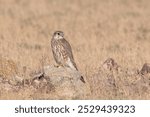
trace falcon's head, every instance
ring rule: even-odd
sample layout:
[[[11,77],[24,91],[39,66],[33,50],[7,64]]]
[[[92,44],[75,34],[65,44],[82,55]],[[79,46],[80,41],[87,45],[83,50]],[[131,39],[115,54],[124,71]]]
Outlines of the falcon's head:
[[[64,33],[61,31],[55,31],[53,35],[53,38],[57,40],[62,39],[64,39]]]

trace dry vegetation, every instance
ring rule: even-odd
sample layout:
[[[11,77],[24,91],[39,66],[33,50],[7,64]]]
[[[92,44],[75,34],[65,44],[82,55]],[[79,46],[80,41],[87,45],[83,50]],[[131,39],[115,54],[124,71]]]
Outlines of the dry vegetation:
[[[149,74],[140,74],[139,71],[142,67],[144,63],[150,63],[150,6],[150,0],[29,0],[0,0],[0,77],[13,79],[14,74],[24,78],[29,79],[29,73],[35,71],[46,65],[51,65],[55,63],[51,52],[50,43],[51,37],[54,31],[61,30],[65,33],[66,38],[70,43],[72,47],[76,63],[80,71],[86,79],[87,84],[90,88],[91,92],[92,93],[82,99],[150,99],[150,78]],[[30,89],[18,91],[5,91],[1,89],[0,94],[0,99],[55,99],[55,97],[52,93],[40,92],[33,93]],[[104,61],[111,57],[121,66],[121,70],[113,70],[109,71],[104,69],[101,67]]]

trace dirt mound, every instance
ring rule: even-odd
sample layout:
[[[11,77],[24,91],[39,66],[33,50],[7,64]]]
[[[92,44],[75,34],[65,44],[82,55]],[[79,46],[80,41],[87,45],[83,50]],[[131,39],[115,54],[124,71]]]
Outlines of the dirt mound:
[[[145,63],[142,68],[140,72],[140,73],[144,75],[145,74],[150,74],[150,63]]]
[[[107,72],[103,69],[98,69],[100,70],[96,72],[98,73],[95,73],[88,79],[90,83],[91,91],[91,97],[93,97],[93,99],[149,99],[150,89],[150,76],[147,74],[144,75],[137,73],[132,74],[123,69],[121,72],[117,72],[113,71]]]
[[[46,96],[49,99],[84,99],[89,93],[88,86],[80,80],[81,74],[77,71],[61,67],[62,68],[58,68],[53,66],[46,66],[45,68],[38,73],[33,73],[31,77],[31,79],[23,79],[21,82],[20,80],[15,83],[15,85],[11,83],[11,79],[7,80],[6,80],[1,77],[0,80],[1,80],[0,85],[0,89],[3,90],[11,92],[17,92],[21,94],[29,91],[31,92],[27,94],[30,95],[31,99],[45,99],[45,94],[50,96]]]

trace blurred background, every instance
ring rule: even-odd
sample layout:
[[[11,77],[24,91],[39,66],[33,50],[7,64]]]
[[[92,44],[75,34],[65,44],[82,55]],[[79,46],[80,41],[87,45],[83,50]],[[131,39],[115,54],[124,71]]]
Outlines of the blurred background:
[[[124,65],[126,65],[130,67],[139,65],[146,61],[150,60],[149,48],[150,46],[150,6],[149,8],[150,0],[91,0],[36,0],[0,0],[0,55],[10,58],[24,66],[34,67],[38,65],[38,61],[44,56],[48,57],[50,64],[53,60],[50,45],[50,41],[52,37],[53,31],[60,30],[64,31],[66,39],[69,41],[73,49],[74,56],[76,61],[79,68],[83,70],[87,67],[95,67],[102,63],[100,62],[109,57],[112,57],[116,59]]]
[[[71,44],[75,60],[79,70],[85,75],[90,76],[95,69],[99,68],[106,59],[110,57],[114,58],[122,67],[129,68],[141,68],[142,64],[150,60],[150,6],[149,8],[150,2],[149,0],[0,0],[0,57],[7,58],[15,62],[19,67],[18,71],[21,71],[24,66],[28,69],[33,70],[39,68],[43,64],[45,65],[54,64],[55,62],[53,58],[50,45],[50,41],[55,30],[60,30],[65,33],[65,37],[69,42]]]

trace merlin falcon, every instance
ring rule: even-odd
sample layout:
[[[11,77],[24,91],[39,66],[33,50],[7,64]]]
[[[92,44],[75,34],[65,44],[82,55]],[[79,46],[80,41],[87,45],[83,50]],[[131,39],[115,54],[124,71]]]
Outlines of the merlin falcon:
[[[78,69],[75,62],[74,63],[74,58],[73,56],[71,47],[67,40],[64,37],[64,33],[61,31],[56,31],[56,33],[55,31],[51,40],[51,46],[54,58],[56,62],[59,66],[68,67],[74,70],[77,70],[78,72]],[[83,77],[81,75],[81,78],[80,78],[83,83],[85,83],[85,81]]]

